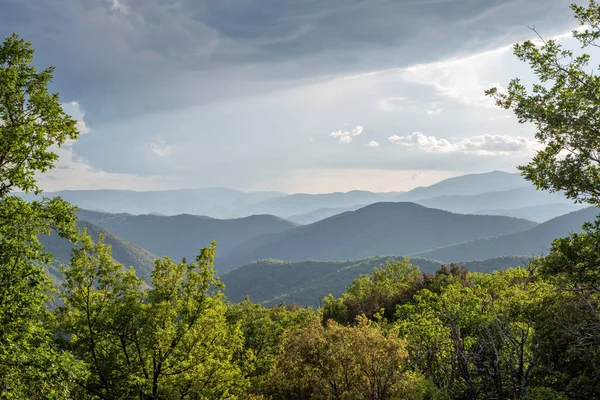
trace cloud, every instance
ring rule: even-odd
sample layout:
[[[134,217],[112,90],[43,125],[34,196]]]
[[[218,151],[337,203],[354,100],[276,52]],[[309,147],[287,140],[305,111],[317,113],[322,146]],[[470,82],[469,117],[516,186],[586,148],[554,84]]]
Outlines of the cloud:
[[[562,30],[573,22],[565,0],[515,0],[504,2],[499,6],[494,2],[400,0],[396,1],[350,2],[343,0],[242,0],[238,1],[184,0],[46,0],[3,1],[0,16],[0,37],[17,31],[37,48],[36,62],[57,67],[55,81],[61,94],[69,99],[79,99],[89,112],[90,121],[124,118],[136,114],[147,114],[170,107],[178,108],[272,89],[272,85],[295,86],[299,80],[345,75],[364,76],[376,70],[426,63],[460,54],[473,53],[521,38],[527,33],[526,25],[549,26]],[[157,82],[152,85],[150,97],[147,82]]]
[[[166,143],[163,139],[157,138],[149,143],[149,146],[153,153],[160,157],[165,157],[171,155],[173,151],[173,147],[170,145],[166,144]]]
[[[371,141],[366,145],[369,147],[378,147],[380,146],[379,142],[375,141]]]
[[[118,0],[112,0],[110,9],[113,11],[116,11],[125,14],[125,15],[129,13],[129,7],[124,4]]]
[[[456,151],[457,147],[445,139],[438,139],[433,136],[428,136],[420,132],[415,132],[407,136],[402,136],[394,135],[389,137],[388,139],[391,143],[421,150],[427,152],[449,152]]]
[[[86,134],[90,132],[90,128],[87,125],[84,119],[85,117],[85,113],[80,103],[76,101],[72,101],[70,102],[61,104],[64,112],[77,121],[76,127],[81,135]]]
[[[526,26],[534,24],[548,33],[564,31],[574,21],[564,0],[467,1],[467,0],[374,0],[370,2],[349,2],[344,0],[0,0],[0,37],[17,32],[34,45],[36,66],[55,65],[51,91],[60,93],[62,102],[77,100],[86,117],[77,118],[82,137],[72,148],[74,156],[84,158],[91,169],[130,176],[184,176],[198,185],[246,187],[277,165],[276,173],[282,175],[292,168],[446,169],[492,167],[488,159],[478,165],[472,158],[448,151],[448,159],[432,153],[407,152],[399,160],[397,149],[374,137],[358,139],[350,134],[331,139],[342,143],[360,143],[361,146],[320,146],[317,144],[344,121],[360,121],[370,132],[442,132],[447,137],[472,138],[477,132],[485,132],[489,117],[500,115],[494,107],[482,108],[478,104],[482,89],[492,82],[506,82],[529,68],[505,61],[513,57],[509,51],[497,57],[470,57],[531,36]],[[510,118],[493,124],[496,132],[514,132],[515,136],[529,137]],[[381,141],[377,151],[364,151],[371,138]],[[427,110],[436,113],[438,103],[445,108],[439,119],[427,116]],[[494,159],[501,167],[515,165],[515,159]],[[473,152],[489,151],[471,144]],[[168,143],[158,140],[168,131]],[[420,65],[411,75],[404,70]],[[197,157],[198,149],[212,149]],[[110,178],[101,181],[111,187]]]
[[[490,135],[490,134],[474,136],[458,140],[450,140],[426,135],[420,132],[415,132],[407,136],[392,135],[388,139],[391,143],[396,144],[416,150],[428,153],[462,153],[467,154],[496,156],[507,155],[518,153],[531,153],[540,147],[537,141],[522,137],[515,137],[507,135]]]
[[[444,107],[442,106],[436,106],[435,108],[429,109],[425,113],[429,116],[435,116],[439,115],[444,111]]]
[[[515,137],[507,135],[488,135],[474,136],[460,141],[460,146],[465,153],[471,153],[483,155],[507,155],[513,153],[531,153],[540,148],[540,144],[536,141],[523,137]]]
[[[352,142],[353,141],[353,137],[360,136],[363,131],[363,127],[359,125],[359,126],[354,127],[353,129],[349,131],[345,131],[339,130],[340,131],[335,131],[329,134],[329,137],[338,138],[340,143],[345,143],[347,144]]]

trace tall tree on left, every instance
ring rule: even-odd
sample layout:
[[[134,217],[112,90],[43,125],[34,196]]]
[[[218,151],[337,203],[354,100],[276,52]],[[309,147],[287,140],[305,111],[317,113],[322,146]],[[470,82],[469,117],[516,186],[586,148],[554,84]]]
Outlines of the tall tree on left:
[[[48,199],[28,203],[16,196],[10,195],[12,191],[41,193],[36,180],[36,175],[52,169],[59,156],[52,150],[78,137],[76,122],[63,111],[57,94],[49,93],[48,86],[52,78],[53,67],[38,71],[32,63],[34,52],[30,44],[14,34],[5,39],[0,46],[0,398],[52,399],[69,397],[69,382],[77,370],[74,360],[68,353],[60,352],[53,348],[50,330],[51,314],[46,306],[52,291],[52,283],[42,266],[51,262],[52,255],[45,252],[37,237],[42,234],[48,234],[53,230],[62,236],[73,239],[76,233],[74,207],[60,198]]]

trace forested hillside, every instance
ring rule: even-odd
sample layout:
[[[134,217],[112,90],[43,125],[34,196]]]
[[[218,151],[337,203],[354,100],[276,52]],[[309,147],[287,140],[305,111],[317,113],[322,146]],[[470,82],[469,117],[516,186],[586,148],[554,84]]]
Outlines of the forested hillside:
[[[558,237],[566,236],[574,232],[580,232],[584,223],[594,221],[600,212],[597,207],[588,207],[588,208],[558,217],[536,226],[528,230],[486,239],[480,239],[424,252],[412,254],[416,256],[444,260],[445,262],[458,261],[464,259],[468,260],[490,258],[510,255],[539,256],[546,254],[550,248],[553,240]]]
[[[238,247],[235,252],[224,254],[217,262],[217,267],[223,272],[253,261],[269,258],[273,258],[288,261],[313,260],[345,260],[384,255],[405,255],[477,238],[488,237],[525,230],[535,226],[534,222],[507,217],[464,215],[428,208],[412,203],[377,203],[352,212],[340,214],[307,226],[299,227],[280,234],[266,235],[247,242]]]
[[[104,228],[138,245],[159,256],[168,256],[177,260],[184,258],[193,259],[202,247],[214,240],[218,242],[220,257],[237,250],[241,244],[266,234],[280,234],[297,226],[295,223],[276,217],[268,215],[258,215],[237,219],[222,220],[185,214],[173,216],[111,214],[82,210],[78,212],[79,218]]]
[[[310,261],[288,262],[277,260],[262,260],[245,265],[222,276],[222,280],[225,284],[225,293],[231,302],[240,302],[247,296],[254,302],[260,303],[266,306],[273,306],[283,303],[317,307],[321,304],[322,299],[329,294],[340,296],[344,291],[355,279],[364,274],[372,274],[374,267],[382,267],[388,262],[402,262],[402,257],[374,257],[365,259],[346,261]],[[527,257],[502,257],[493,259],[461,262],[456,263],[474,272],[483,272],[488,273],[493,271],[525,266],[531,259]],[[438,270],[444,263],[439,261],[420,258],[414,258],[409,261],[424,273],[432,273]]]
[[[151,272],[154,268],[154,262],[158,257],[145,249],[115,234],[86,221],[80,220],[77,223],[77,227],[80,231],[85,229],[87,233],[96,242],[102,234],[104,243],[111,246],[112,256],[117,262],[122,264],[126,267],[134,267],[139,276],[149,279]],[[54,256],[52,265],[48,265],[48,269],[56,280],[62,281],[63,277],[60,271],[60,265],[68,265],[72,256],[73,243],[67,239],[60,237],[57,233],[53,233],[47,236],[45,235],[40,236],[40,240],[45,249]]]

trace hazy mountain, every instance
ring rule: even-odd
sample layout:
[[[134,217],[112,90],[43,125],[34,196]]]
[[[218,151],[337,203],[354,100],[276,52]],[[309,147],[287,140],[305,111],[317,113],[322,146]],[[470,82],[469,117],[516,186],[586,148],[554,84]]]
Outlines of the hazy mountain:
[[[536,190],[534,186],[528,186],[520,188],[504,191],[490,192],[477,195],[454,195],[436,197],[417,201],[417,203],[428,207],[441,209],[453,212],[464,213],[474,213],[482,209],[495,209],[499,208],[506,209],[520,208],[548,204],[564,203],[565,204],[574,204],[562,194]]]
[[[107,190],[81,190],[50,192],[45,192],[44,196],[50,197],[59,196],[83,209],[94,210],[101,210],[105,212],[140,214],[156,213],[168,215],[184,214],[208,215],[215,217],[230,218],[237,215],[242,216],[250,215],[246,209],[252,205],[268,199],[285,196],[285,193],[277,192],[253,192],[247,193],[235,190],[220,188],[208,188],[204,189],[192,189],[153,191]],[[28,199],[33,199],[37,196],[18,193],[15,194]]]
[[[587,207],[587,205],[575,204],[556,203],[554,204],[548,204],[512,209],[484,209],[474,212],[474,214],[487,215],[501,215],[527,219],[536,222],[541,223],[565,214],[582,209]]]
[[[505,191],[532,185],[528,182],[517,173],[508,173],[500,171],[493,171],[487,173],[471,174],[447,179],[435,184],[425,187],[418,187],[390,200],[397,201],[414,201],[443,196],[450,196],[454,195],[461,196],[475,195],[490,192]]]
[[[93,224],[89,222],[80,220],[76,223],[80,229],[87,228],[87,233],[96,241],[101,233],[105,235],[105,243],[111,245],[112,249],[112,255],[115,260],[127,267],[132,266],[140,276],[148,278],[154,266],[154,260],[158,257],[137,245],[115,234]],[[54,232],[50,235],[41,235],[40,240],[46,250],[54,255],[54,265],[49,266],[49,272],[54,276],[60,279],[60,275],[59,264],[69,264],[72,255],[71,251],[75,244],[59,236]]]
[[[351,210],[362,206],[385,201],[422,201],[443,196],[470,196],[484,193],[506,191],[524,187],[532,187],[520,175],[497,171],[487,173],[466,175],[448,179],[427,187],[419,187],[407,192],[386,192],[376,193],[359,190],[320,194],[287,194],[280,192],[245,192],[223,188],[189,189],[154,191],[108,190],[73,190],[43,193],[46,197],[60,196],[83,209],[114,213],[173,215],[183,214],[204,215],[214,218],[236,218],[260,214],[268,214],[288,218],[304,223],[309,223],[333,215],[334,211],[329,209]],[[481,209],[512,208],[521,208],[532,204],[519,202],[523,199],[520,197],[513,200],[510,207],[498,206],[498,202],[485,203],[485,198],[468,207],[458,207],[463,199],[438,199],[422,204],[436,208],[441,208],[457,212],[474,212]],[[32,200],[37,196],[16,193],[16,195]],[[555,199],[544,203],[553,203],[560,202]]]
[[[287,219],[294,222],[299,224],[306,225],[311,224],[338,214],[350,211],[354,211],[367,205],[358,205],[354,206],[345,208],[324,208],[318,209],[308,213],[295,215],[290,216],[285,219]]]
[[[253,301],[273,305],[283,302],[311,306],[319,305],[320,301],[330,293],[338,297],[359,275],[372,273],[374,267],[384,265],[386,261],[401,260],[401,257],[373,257],[373,258],[345,261],[313,261],[287,262],[279,260],[263,260],[245,265],[226,274],[221,277],[226,286],[225,292],[229,300],[233,302],[242,301],[246,295]],[[465,262],[459,262],[472,271],[485,272],[523,265],[528,261],[528,257],[504,257],[486,260]],[[428,259],[414,258],[410,262],[419,266],[422,272],[431,273],[437,270],[443,262]]]
[[[309,213],[319,209],[328,208],[337,208],[360,207],[360,205],[372,204],[377,202],[384,201],[388,196],[385,194],[380,194],[367,191],[352,191],[348,192],[340,192],[321,194],[294,194],[282,197],[274,198],[258,203],[249,208],[253,213],[260,214],[269,214],[281,216],[288,216]]]
[[[183,257],[193,260],[198,254],[200,249],[209,246],[212,240],[217,240],[217,258],[223,257],[243,243],[260,236],[270,233],[281,234],[298,225],[289,221],[270,215],[257,215],[245,218],[224,220],[184,214],[173,216],[110,214],[83,210],[78,213],[79,218],[102,227],[160,256],[166,255],[178,261]]]
[[[594,220],[599,213],[599,209],[595,207],[590,207],[585,209],[573,212],[550,220],[525,231],[484,239],[474,240],[429,251],[421,252],[414,252],[413,256],[437,259],[448,262],[456,260],[469,260],[489,258],[508,255],[539,256],[545,254],[549,249],[551,244],[554,239],[567,236],[572,232],[581,232],[581,226],[586,222]]]
[[[274,258],[288,261],[313,260],[344,260],[383,255],[404,255],[470,240],[525,230],[537,225],[531,221],[501,216],[462,215],[425,207],[412,203],[377,203],[352,212],[343,213],[310,225],[298,227],[285,232],[257,237],[237,247],[234,252],[224,255],[219,262],[219,267],[224,271],[259,259]]]

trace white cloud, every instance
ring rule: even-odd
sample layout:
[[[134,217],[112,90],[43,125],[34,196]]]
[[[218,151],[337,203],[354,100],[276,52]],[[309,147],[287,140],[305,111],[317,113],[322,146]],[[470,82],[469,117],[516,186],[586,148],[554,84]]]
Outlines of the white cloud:
[[[540,146],[537,141],[528,139],[528,138],[519,136],[515,137],[507,135],[487,135],[476,136],[462,140],[459,144],[465,153],[473,153],[483,155],[506,155],[514,153],[530,153],[535,151]]]
[[[408,82],[424,85],[431,86],[439,96],[469,106],[473,106],[495,108],[494,100],[484,95],[484,90],[494,84],[486,80],[491,65],[497,69],[511,52],[511,46],[505,46],[494,50],[480,53],[460,59],[417,65],[407,68],[402,71],[403,78]]]
[[[375,141],[371,141],[366,145],[369,147],[378,147],[380,146],[379,142]]]
[[[153,153],[154,153],[160,157],[165,157],[171,155],[173,151],[173,147],[167,144],[166,143],[163,139],[158,138],[153,140],[149,143],[149,146]]]
[[[346,131],[338,130],[340,131],[335,131],[329,134],[329,137],[338,138],[340,143],[345,143],[347,144],[352,142],[354,136],[355,137],[360,135],[363,131],[363,127],[359,125],[359,126],[354,127],[351,131]]]
[[[116,11],[121,13],[125,15],[129,13],[129,7],[121,2],[120,0],[111,0],[111,8],[110,6],[111,11]]]
[[[427,110],[426,113],[429,116],[436,116],[441,114],[444,110],[443,106],[438,106]]]
[[[402,136],[394,135],[389,137],[388,140],[393,143],[407,147],[415,148],[427,152],[452,152],[457,150],[456,145],[451,143],[445,139],[439,139],[434,136],[428,136],[420,132],[415,132],[407,136]]]
[[[415,132],[407,136],[403,136],[393,135],[388,138],[391,143],[397,144],[402,146],[429,153],[446,153],[457,152],[467,154],[499,156],[520,153],[531,153],[539,148],[539,144],[534,140],[519,136],[515,137],[507,135],[490,135],[490,134],[474,136],[459,140],[450,140],[426,135],[420,132]]]
[[[91,129],[87,126],[84,119],[85,115],[85,112],[82,107],[80,103],[76,101],[71,101],[73,102],[65,103],[61,104],[64,112],[77,121],[76,126],[80,134],[85,134],[89,133]]]

